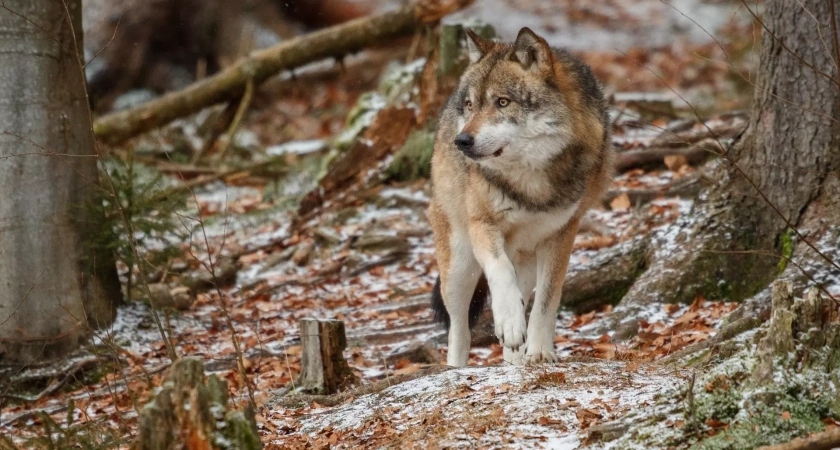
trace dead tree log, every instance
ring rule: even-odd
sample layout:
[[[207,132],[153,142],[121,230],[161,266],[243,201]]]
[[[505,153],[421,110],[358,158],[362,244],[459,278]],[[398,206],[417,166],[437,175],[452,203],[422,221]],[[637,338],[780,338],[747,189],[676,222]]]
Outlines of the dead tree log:
[[[311,33],[254,53],[223,71],[196,83],[180,91],[172,93],[134,108],[104,116],[95,122],[94,131],[97,137],[106,143],[115,144],[141,133],[157,128],[174,120],[194,113],[208,106],[242,97],[249,80],[256,86],[282,71],[296,68],[308,63],[331,57],[339,58],[376,43],[386,42],[400,36],[408,35],[424,25],[438,21],[446,15],[470,4],[475,0],[417,0],[397,10],[370,17],[357,19],[344,24]]]
[[[305,392],[320,395],[330,395],[356,382],[356,378],[343,356],[343,351],[347,345],[344,325],[343,321],[331,320],[301,319],[300,324],[301,342],[302,348],[301,373],[296,384]]]

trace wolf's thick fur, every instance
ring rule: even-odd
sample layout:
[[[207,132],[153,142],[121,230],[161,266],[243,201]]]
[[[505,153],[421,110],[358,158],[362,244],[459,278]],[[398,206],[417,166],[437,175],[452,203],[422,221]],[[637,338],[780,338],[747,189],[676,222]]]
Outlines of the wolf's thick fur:
[[[470,327],[486,298],[486,287],[478,281],[485,276],[489,287],[496,334],[504,346],[504,360],[513,363],[556,361],[554,348],[555,320],[570,254],[581,217],[599,199],[612,175],[612,154],[606,101],[599,84],[587,66],[564,50],[552,48],[528,28],[522,28],[514,45],[489,42],[468,31],[468,43],[471,62],[442,112],[432,160],[433,193],[428,214],[434,232],[440,277],[432,296],[439,318],[449,325],[448,365],[465,366],[470,344]],[[526,303],[536,287],[535,304],[526,324]]]

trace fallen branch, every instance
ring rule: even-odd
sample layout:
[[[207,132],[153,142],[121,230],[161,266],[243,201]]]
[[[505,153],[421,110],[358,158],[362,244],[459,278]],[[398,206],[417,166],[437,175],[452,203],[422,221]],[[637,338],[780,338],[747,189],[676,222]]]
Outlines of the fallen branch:
[[[829,450],[835,448],[840,447],[840,428],[835,428],[830,430],[807,437],[801,438],[782,444],[777,445],[760,447],[758,450]]]
[[[680,155],[685,157],[688,164],[694,166],[698,165],[704,161],[710,156],[720,154],[723,150],[717,140],[710,138],[683,148],[677,148],[666,146],[658,146],[635,150],[619,151],[616,156],[615,167],[617,172],[623,172],[631,169],[643,167],[658,166],[664,165],[664,158],[667,156]]]
[[[651,142],[651,147],[682,147],[697,143],[697,142],[710,139],[715,140],[733,138],[743,132],[746,126],[746,121],[749,117],[740,113],[730,113],[727,118],[722,117],[723,123],[713,124],[708,124],[699,128],[692,127],[687,130],[674,132],[669,130],[665,130]]]
[[[608,191],[603,197],[602,202],[605,206],[609,206],[610,202],[617,197],[623,194],[627,194],[631,205],[636,205],[650,202],[661,197],[673,197],[690,198],[696,196],[700,191],[702,187],[701,181],[703,177],[701,173],[697,173],[687,176],[674,182],[670,185],[663,189],[659,188],[612,190]]]
[[[416,372],[412,373],[392,376],[387,379],[379,381],[350,390],[331,395],[308,395],[304,394],[283,396],[269,402],[270,407],[273,408],[278,405],[287,408],[299,408],[305,405],[316,403],[322,406],[335,406],[357,397],[380,392],[392,386],[426,376],[442,373],[456,368],[449,366],[436,365],[420,369]]]
[[[242,97],[249,79],[257,86],[281,71],[293,69],[309,63],[331,57],[339,58],[376,43],[387,42],[397,37],[409,35],[422,26],[439,21],[444,16],[471,4],[475,0],[417,0],[395,11],[355,20],[308,34],[257,52],[213,76],[203,79],[180,91],[171,93],[134,108],[104,116],[94,123],[94,132],[99,139],[108,144],[116,144],[136,135],[162,126],[174,120],[194,113],[208,106]]]
[[[101,364],[103,358],[97,357],[91,357],[76,361],[69,369],[64,370],[60,373],[56,373],[53,377],[60,376],[60,378],[56,378],[52,383],[35,396],[29,396],[10,393],[0,393],[0,397],[22,402],[35,402],[57,392],[80,372],[94,365]],[[43,379],[44,375],[36,372],[36,376],[29,379]],[[25,377],[21,377],[16,380],[17,383],[26,382]]]
[[[244,166],[197,177],[180,185],[167,189],[155,194],[152,200],[158,200],[187,191],[226,178],[236,175],[249,173],[259,169],[265,168],[275,164],[285,164],[285,157],[282,155],[249,164]]]
[[[177,174],[180,176],[184,176],[188,177],[192,176],[211,175],[217,174],[221,171],[217,168],[201,166],[197,166],[189,164],[180,164],[168,162],[148,161],[142,161],[154,166],[159,172],[170,174]]]

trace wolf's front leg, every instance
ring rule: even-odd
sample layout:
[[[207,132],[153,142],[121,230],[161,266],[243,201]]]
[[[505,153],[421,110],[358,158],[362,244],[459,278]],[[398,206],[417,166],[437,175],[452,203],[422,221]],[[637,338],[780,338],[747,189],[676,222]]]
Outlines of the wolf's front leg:
[[[578,220],[574,219],[565,228],[548,239],[537,248],[537,265],[538,275],[535,297],[535,301],[528,324],[527,340],[524,359],[526,363],[554,362],[558,360],[555,352],[554,341],[557,311],[560,304],[562,289],[569,260],[578,226]]]
[[[518,286],[515,269],[504,249],[504,237],[493,225],[478,221],[472,221],[470,225],[470,237],[476,259],[483,269],[488,281],[491,295],[491,306],[493,314],[496,334],[503,346],[512,349],[517,349],[525,343],[526,329],[523,296]]]
[[[523,297],[525,310],[527,310],[528,305],[536,283],[536,258],[532,251],[527,252],[512,250],[507,253],[512,255],[520,292],[521,292]],[[524,355],[525,347],[515,350],[504,346],[503,353],[503,359],[505,363],[520,365],[524,365]]]

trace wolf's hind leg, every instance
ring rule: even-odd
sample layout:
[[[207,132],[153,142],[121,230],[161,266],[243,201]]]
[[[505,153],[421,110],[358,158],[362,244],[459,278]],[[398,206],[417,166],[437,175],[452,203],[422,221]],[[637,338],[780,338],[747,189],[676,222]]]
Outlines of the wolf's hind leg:
[[[566,227],[539,246],[537,250],[537,280],[535,302],[529,318],[525,356],[525,363],[553,362],[557,361],[554,344],[557,311],[559,307],[562,293],[562,289],[578,225],[578,219],[573,219]]]
[[[447,364],[451,366],[465,366],[467,362],[471,339],[469,324],[469,312],[470,304],[482,271],[475,259],[467,236],[458,236],[453,234],[450,243],[451,252],[447,267],[440,267],[441,283],[441,291],[446,309],[450,319],[450,326],[448,338]]]

